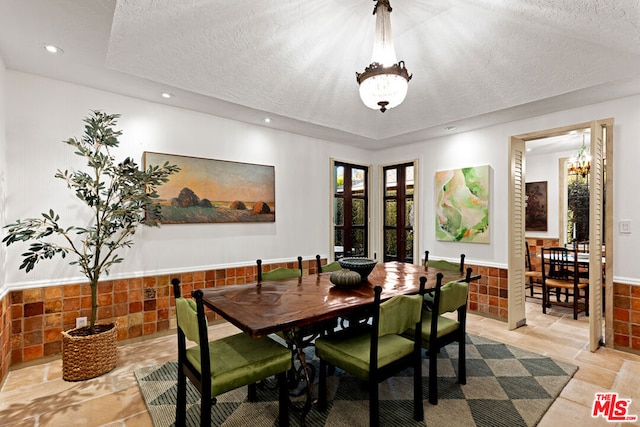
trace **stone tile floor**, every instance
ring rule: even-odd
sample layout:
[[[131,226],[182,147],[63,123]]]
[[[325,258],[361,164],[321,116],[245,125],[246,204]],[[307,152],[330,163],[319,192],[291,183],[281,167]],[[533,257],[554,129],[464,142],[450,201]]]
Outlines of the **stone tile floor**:
[[[111,372],[96,379],[79,382],[66,382],[61,379],[61,363],[59,359],[12,369],[0,390],[0,426],[110,426],[153,426],[132,371],[137,368],[176,359],[176,339],[173,333],[163,337],[123,343],[119,349],[118,367]],[[605,348],[592,353],[587,349],[588,319],[583,316],[574,321],[568,309],[555,308],[543,316],[538,302],[527,302],[528,325],[510,332],[504,322],[472,314],[468,315],[468,332],[535,352],[581,367],[540,422],[541,427],[564,425],[569,426],[640,426],[640,421],[635,423],[608,423],[602,418],[592,419],[591,412],[595,392],[615,391],[623,398],[633,399],[629,414],[640,415],[640,356]],[[210,326],[211,339],[234,333],[238,329],[225,322]]]

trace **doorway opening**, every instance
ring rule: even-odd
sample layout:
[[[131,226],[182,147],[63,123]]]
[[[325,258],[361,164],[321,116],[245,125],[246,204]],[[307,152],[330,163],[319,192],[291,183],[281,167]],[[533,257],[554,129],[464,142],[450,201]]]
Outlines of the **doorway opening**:
[[[605,204],[604,195],[606,191],[611,196],[613,183],[611,179],[605,179],[612,176],[613,132],[613,119],[601,120],[523,134],[510,137],[509,149],[510,172],[509,183],[509,212],[510,222],[508,231],[509,239],[508,275],[509,279],[508,321],[510,329],[514,329],[527,323],[525,308],[525,283],[524,279],[525,253],[525,222],[526,142],[546,138],[557,137],[588,128],[591,134],[590,149],[592,158],[589,173],[589,292],[589,346],[591,351],[595,351],[602,342],[613,344],[613,309],[605,310],[605,332],[603,338],[602,315],[603,290],[607,308],[613,306],[612,272],[612,251],[613,235],[610,227],[604,228],[605,218],[611,220],[613,203],[609,196]],[[559,226],[556,237],[566,243],[565,227]],[[559,174],[566,174],[561,165]],[[603,247],[607,247],[606,256],[603,252]]]

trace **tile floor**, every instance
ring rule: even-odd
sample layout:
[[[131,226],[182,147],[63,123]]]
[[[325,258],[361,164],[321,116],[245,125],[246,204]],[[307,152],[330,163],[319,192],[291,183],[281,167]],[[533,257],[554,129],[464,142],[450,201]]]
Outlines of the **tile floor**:
[[[0,426],[110,426],[153,426],[133,374],[134,368],[164,362],[176,358],[175,335],[171,334],[163,337],[122,344],[117,369],[98,378],[81,382],[66,382],[61,379],[61,361],[56,360],[11,370],[0,391]],[[539,426],[613,426],[602,418],[591,418],[591,408],[596,392],[616,391],[621,397],[633,399],[630,414],[640,415],[640,356],[603,348],[594,353],[587,351],[588,319],[581,317],[575,322],[567,309],[555,308],[543,316],[538,302],[527,302],[528,325],[508,332],[505,322],[470,314],[468,320],[468,332],[579,365],[579,369],[541,421]],[[210,338],[220,337],[237,330],[226,322],[210,326]],[[640,421],[636,423],[618,423],[625,426],[631,425],[640,426]]]

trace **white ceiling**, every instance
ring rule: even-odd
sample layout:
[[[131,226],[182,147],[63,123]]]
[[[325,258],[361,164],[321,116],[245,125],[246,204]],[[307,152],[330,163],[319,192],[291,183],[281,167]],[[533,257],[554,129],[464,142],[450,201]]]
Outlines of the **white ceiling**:
[[[419,141],[448,133],[445,127],[455,125],[457,132],[640,93],[640,2],[636,0],[391,0],[393,33],[397,54],[413,75],[405,103],[384,113],[366,108],[359,99],[355,74],[370,63],[375,20],[372,0],[179,0],[0,0],[0,53],[8,69],[27,72],[149,100],[356,146],[377,149]],[[63,48],[65,54],[54,57],[42,48],[48,42]],[[175,94],[169,101],[159,98],[162,90]],[[261,121],[267,115],[274,120],[268,126]]]

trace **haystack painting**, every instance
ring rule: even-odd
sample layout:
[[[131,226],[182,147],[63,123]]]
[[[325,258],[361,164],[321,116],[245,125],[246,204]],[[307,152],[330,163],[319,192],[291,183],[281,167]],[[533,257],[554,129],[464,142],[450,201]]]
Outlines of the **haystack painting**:
[[[437,240],[457,242],[489,243],[489,178],[490,168],[486,166],[472,167],[436,172],[436,236]]]
[[[260,165],[149,152],[144,152],[143,161],[146,169],[151,165],[161,165],[168,162],[179,166],[180,172],[172,175],[167,183],[157,187],[162,208],[163,224],[263,222],[275,222],[275,171],[273,166]]]

